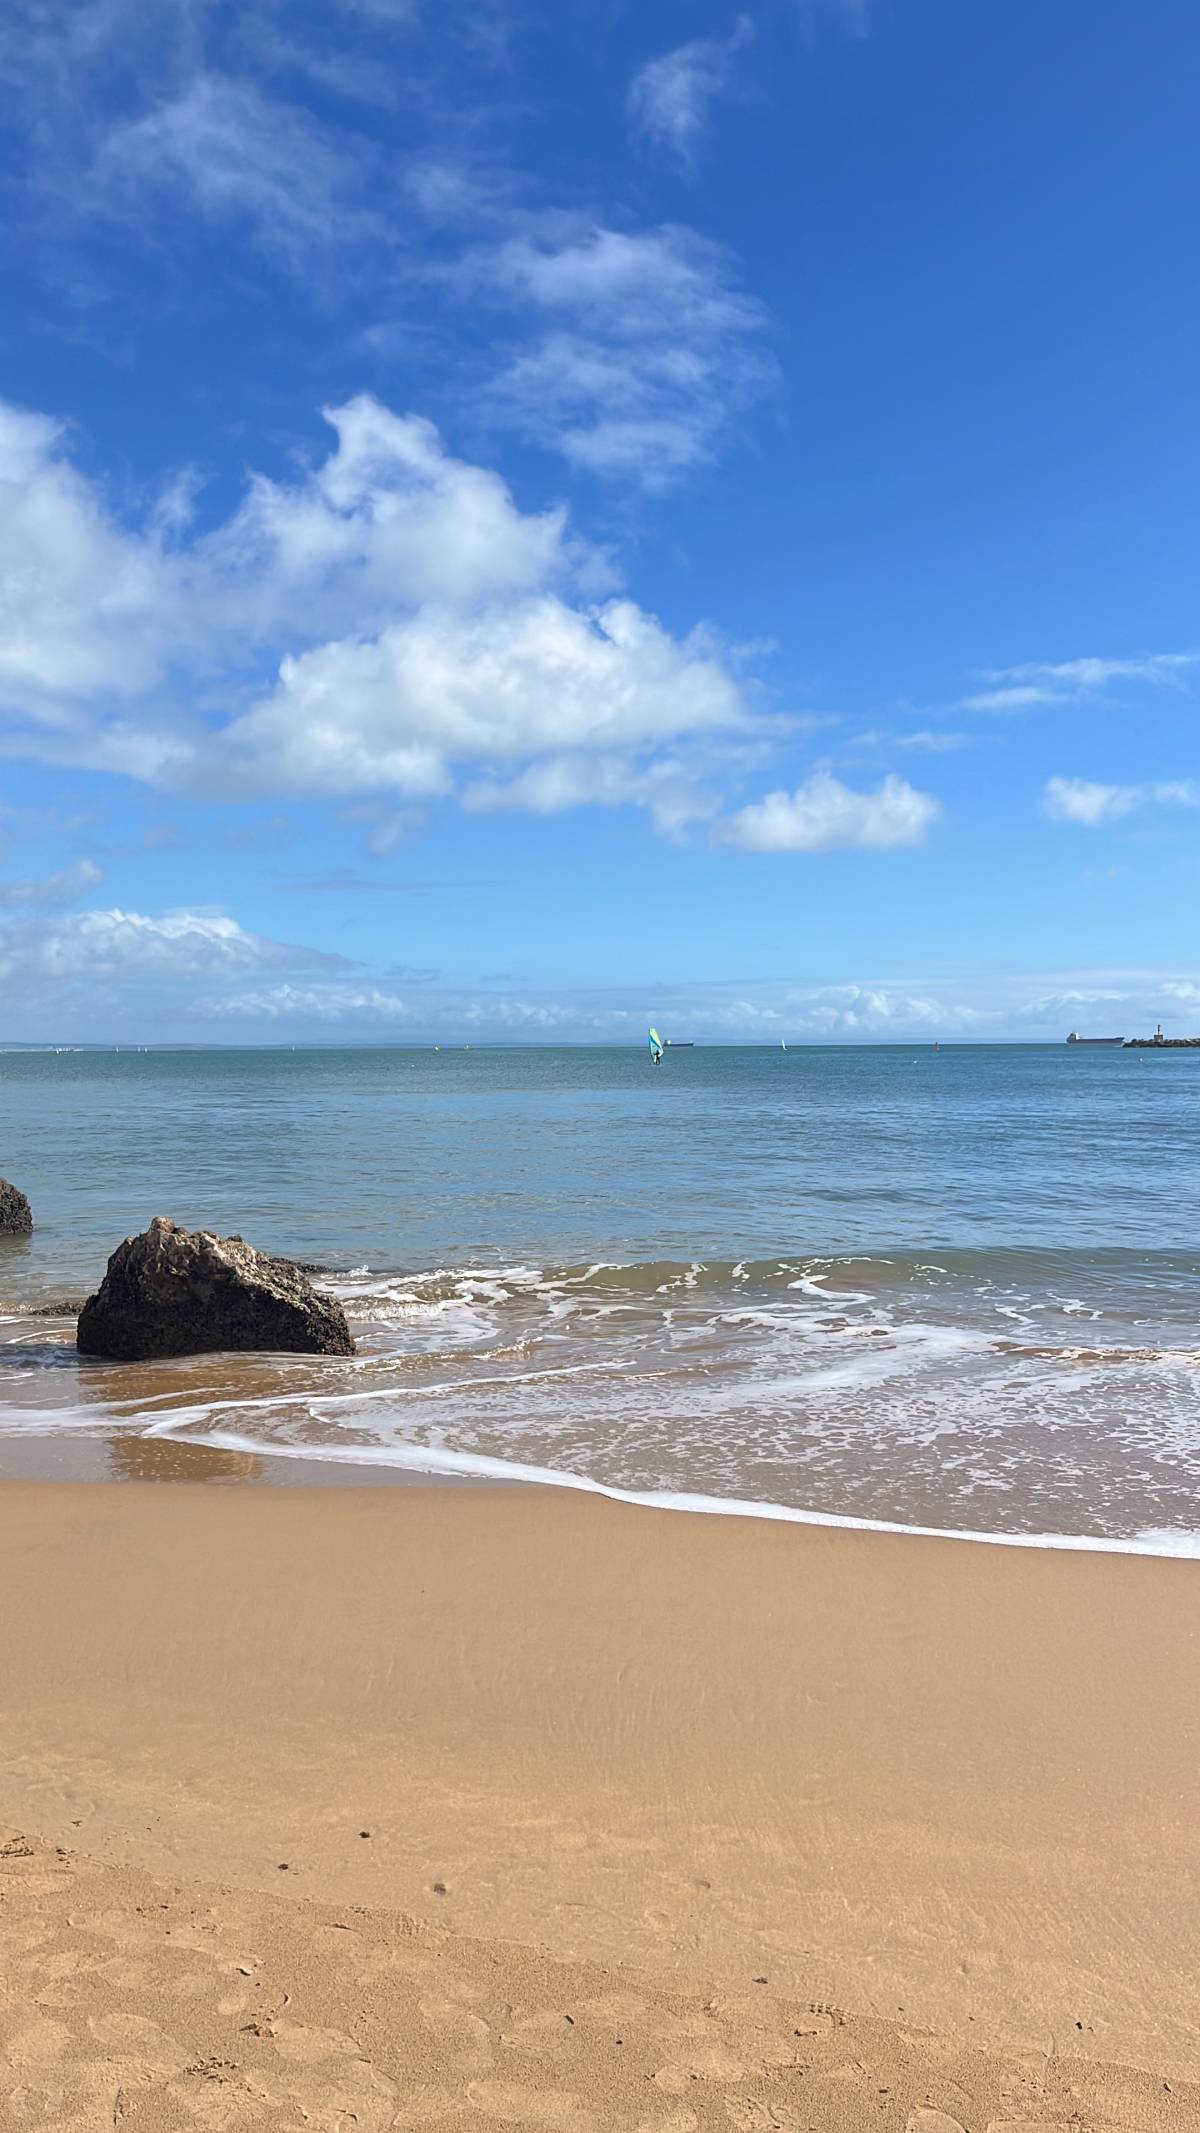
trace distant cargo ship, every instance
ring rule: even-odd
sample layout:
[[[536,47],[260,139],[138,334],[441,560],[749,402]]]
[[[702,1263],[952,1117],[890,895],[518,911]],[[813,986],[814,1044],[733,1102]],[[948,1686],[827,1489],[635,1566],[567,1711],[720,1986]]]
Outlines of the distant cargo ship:
[[[1073,1031],[1067,1037],[1066,1042],[1070,1045],[1099,1046],[1119,1047],[1123,1046],[1126,1040],[1121,1036],[1111,1037],[1085,1037]]]
[[[694,1048],[694,1040],[676,1040],[668,1038],[665,1041],[666,1048],[673,1049],[681,1049]]]

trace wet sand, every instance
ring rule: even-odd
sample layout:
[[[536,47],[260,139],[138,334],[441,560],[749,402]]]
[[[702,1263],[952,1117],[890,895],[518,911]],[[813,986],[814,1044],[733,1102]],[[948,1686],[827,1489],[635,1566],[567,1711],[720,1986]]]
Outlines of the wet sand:
[[[553,2128],[832,2127],[1200,2127],[1200,1575],[1193,1563],[1023,1551],[645,1511],[546,1490],[248,1488],[9,1482],[0,1486],[0,1818],[1,2124],[66,2126],[535,2124]]]

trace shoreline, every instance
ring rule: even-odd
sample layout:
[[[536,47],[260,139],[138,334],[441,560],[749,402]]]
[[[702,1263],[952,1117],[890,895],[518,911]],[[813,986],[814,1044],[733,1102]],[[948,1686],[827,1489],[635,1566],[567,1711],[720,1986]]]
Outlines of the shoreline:
[[[1127,1536],[942,1528],[737,1498],[714,1497],[684,1491],[632,1491],[566,1470],[535,1467],[482,1455],[395,1445],[365,1457],[361,1448],[330,1445],[268,1449],[247,1436],[218,1430],[204,1437],[101,1430],[73,1437],[65,1432],[0,1434],[0,1488],[10,1479],[95,1483],[152,1480],[251,1483],[288,1487],[346,1487],[519,1488],[578,1494],[661,1514],[738,1519],[813,1529],[996,1548],[1183,1561],[1200,1560],[1200,1529],[1164,1529]],[[130,1458],[125,1471],[115,1472],[104,1447],[116,1442]]]
[[[11,1629],[1,1697],[0,1823],[110,1871],[279,1898],[285,1866],[288,1900],[418,1917],[455,1936],[654,1977],[663,1993],[779,1992],[996,2052],[1055,2053],[1144,2068],[1173,2081],[1200,2078],[1200,2022],[1192,2011],[1200,1941],[1200,1582],[1186,1563],[1044,1550],[999,1550],[756,1520],[684,1518],[550,1489],[200,1487],[130,1480],[118,1483],[0,1482],[0,1606]]]

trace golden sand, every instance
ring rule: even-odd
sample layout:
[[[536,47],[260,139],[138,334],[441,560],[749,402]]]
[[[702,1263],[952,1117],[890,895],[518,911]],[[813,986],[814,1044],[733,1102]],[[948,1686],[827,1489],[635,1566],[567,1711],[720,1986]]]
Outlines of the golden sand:
[[[548,1491],[209,1488],[131,1484],[0,1486],[0,1975],[0,2125],[71,2128],[523,2125],[691,2133],[692,2127],[920,2129],[1200,2127],[1200,1570],[1192,1563],[1009,1550],[651,1512]]]

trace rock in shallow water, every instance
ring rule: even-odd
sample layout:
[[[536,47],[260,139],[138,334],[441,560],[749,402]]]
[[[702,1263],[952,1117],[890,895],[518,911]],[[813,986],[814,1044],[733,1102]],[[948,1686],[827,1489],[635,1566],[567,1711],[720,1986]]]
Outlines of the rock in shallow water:
[[[24,1193],[4,1179],[0,1178],[0,1235],[23,1235],[31,1232],[33,1225],[30,1204]]]
[[[77,1325],[77,1346],[82,1353],[131,1360],[219,1351],[272,1351],[348,1355],[355,1351],[343,1309],[334,1297],[315,1289],[294,1264],[259,1252],[237,1237],[222,1239],[209,1232],[192,1232],[158,1216],[143,1234],[125,1240],[111,1256],[101,1289],[84,1304]]]

